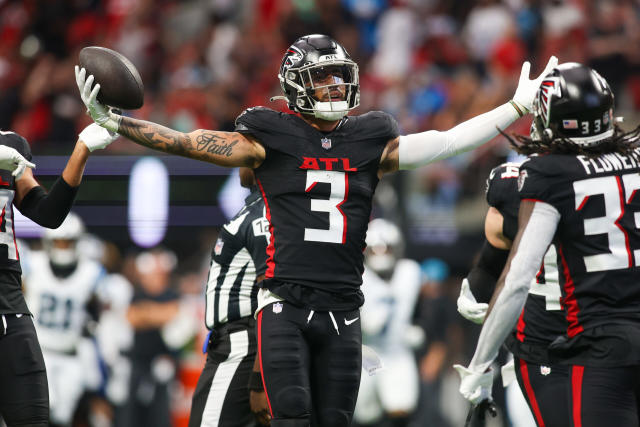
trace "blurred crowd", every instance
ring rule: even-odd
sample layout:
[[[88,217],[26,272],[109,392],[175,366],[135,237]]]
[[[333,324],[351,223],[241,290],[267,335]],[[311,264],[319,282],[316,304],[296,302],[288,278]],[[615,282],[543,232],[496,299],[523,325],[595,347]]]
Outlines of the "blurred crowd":
[[[616,95],[617,115],[626,117],[626,126],[635,127],[640,109],[640,4],[633,0],[322,0],[0,0],[0,129],[11,129],[28,139],[35,154],[68,154],[80,130],[90,122],[79,97],[72,71],[81,48],[92,45],[109,47],[123,53],[138,67],[145,85],[145,106],[125,113],[185,131],[200,128],[233,130],[235,117],[245,108],[259,104],[286,111],[285,103],[268,101],[281,92],[276,75],[285,48],[299,36],[310,33],[328,33],[343,44],[360,66],[361,104],[358,112],[384,110],[396,116],[403,134],[430,129],[444,130],[502,103],[513,95],[523,60],[532,61],[532,74],[537,74],[552,53],[563,62],[576,61],[591,65],[607,79]],[[92,255],[118,284],[103,289],[121,289],[113,294],[105,290],[90,335],[99,345],[105,337],[98,371],[100,380],[89,386],[87,413],[93,414],[93,425],[160,425],[147,416],[185,426],[191,394],[204,360],[199,349],[205,332],[202,317],[209,252],[196,259],[178,259],[168,248],[143,251],[90,238],[84,254]],[[406,237],[406,257],[423,260],[423,253],[411,250],[421,244],[441,248],[458,248],[463,235],[482,237],[484,182],[491,168],[513,157],[503,137],[469,153],[382,182],[374,213],[400,225]],[[467,362],[479,329],[454,313],[459,284],[471,264],[470,256],[450,256],[442,249],[443,259],[424,264],[410,322],[422,330],[423,339],[413,347],[420,384],[419,411],[412,419],[429,420],[433,426],[461,425],[467,408],[457,394],[457,381],[449,369],[453,362]],[[121,139],[106,150],[111,154],[148,154],[147,150]],[[517,121],[508,131],[528,133],[530,118]],[[34,240],[23,245],[37,251],[42,243]],[[360,421],[374,424],[386,422],[382,418]]]

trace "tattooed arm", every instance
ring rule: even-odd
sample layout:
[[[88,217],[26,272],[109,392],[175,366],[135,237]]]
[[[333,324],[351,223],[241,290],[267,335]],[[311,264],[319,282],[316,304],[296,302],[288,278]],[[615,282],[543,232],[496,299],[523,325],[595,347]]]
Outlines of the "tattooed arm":
[[[188,133],[179,132],[155,123],[121,116],[97,100],[100,84],[94,84],[94,75],[86,76],[86,69],[75,66],[76,82],[80,92],[81,99],[87,108],[87,112],[96,123],[110,131],[124,136],[141,145],[161,151],[208,162],[227,167],[233,167],[244,166],[256,169],[264,160],[265,156],[265,149],[257,140],[236,132],[227,132],[203,130],[198,130]]]
[[[205,130],[196,130],[189,133],[180,132],[155,123],[126,117],[122,117],[116,132],[139,144],[156,150],[204,161],[227,167],[246,166],[254,169],[261,164],[265,157],[264,147],[255,139],[237,132],[229,132]]]

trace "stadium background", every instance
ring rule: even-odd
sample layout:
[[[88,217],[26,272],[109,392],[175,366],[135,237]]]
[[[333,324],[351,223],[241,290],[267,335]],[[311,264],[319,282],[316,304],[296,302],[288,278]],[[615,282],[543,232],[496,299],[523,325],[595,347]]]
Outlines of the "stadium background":
[[[396,116],[403,134],[430,129],[444,130],[502,103],[513,95],[523,59],[532,60],[535,75],[552,53],[562,62],[579,61],[595,67],[610,83],[616,95],[617,115],[625,117],[624,128],[636,126],[640,109],[640,4],[636,1],[484,0],[480,1],[396,0],[214,0],[203,1],[129,0],[92,1],[88,0],[0,0],[0,129],[18,132],[30,141],[40,182],[48,187],[60,173],[80,130],[90,122],[79,98],[72,71],[81,48],[90,45],[108,46],[124,54],[138,67],[145,85],[145,106],[128,114],[186,131],[198,128],[233,130],[235,117],[246,107],[260,105],[285,110],[284,102],[270,103],[268,98],[281,93],[276,75],[284,49],[301,34],[327,33],[342,43],[360,66],[361,104],[358,113],[378,108]],[[219,226],[242,204],[244,194],[233,171],[182,158],[163,156],[120,138],[103,152],[92,153],[74,210],[84,218],[97,250],[116,255],[112,269],[120,271],[136,285],[135,256],[156,243],[176,254],[177,263],[172,272],[172,286],[197,307],[201,301],[210,251]],[[514,156],[502,136],[478,149],[412,172],[402,172],[384,179],[378,190],[373,214],[399,223],[405,234],[406,256],[420,261],[437,256],[448,265],[448,273],[441,276],[436,298],[445,298],[450,309],[437,318],[445,333],[446,359],[437,362],[421,361],[422,379],[442,378],[437,394],[443,401],[454,402],[456,384],[449,368],[452,362],[468,359],[478,330],[455,314],[455,301],[460,280],[468,270],[481,243],[485,210],[484,183],[491,168]],[[202,361],[193,345],[182,348],[178,356],[182,372],[196,372]],[[188,407],[188,390],[178,384],[173,390],[172,411],[178,425]],[[40,230],[24,218],[16,221],[17,235],[36,250]],[[440,404],[443,418],[455,424],[461,403]],[[517,121],[508,131],[528,133],[530,118]],[[200,336],[205,327],[197,322]],[[424,292],[425,301],[434,295]]]

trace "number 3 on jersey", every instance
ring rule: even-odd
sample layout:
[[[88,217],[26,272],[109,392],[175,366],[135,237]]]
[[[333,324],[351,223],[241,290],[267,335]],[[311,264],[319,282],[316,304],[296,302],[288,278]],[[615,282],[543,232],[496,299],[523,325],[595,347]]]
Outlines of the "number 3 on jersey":
[[[640,260],[640,250],[633,251],[633,256],[630,249],[628,235],[620,223],[624,214],[625,205],[630,203],[636,192],[640,187],[640,175],[633,173],[621,177],[613,176],[600,177],[582,180],[574,183],[575,201],[576,210],[581,212],[590,196],[603,195],[606,215],[600,217],[584,219],[584,231],[587,236],[591,235],[608,234],[609,253],[585,256],[584,260],[587,273],[591,272],[629,268],[634,266],[634,256],[638,267]],[[640,229],[640,213],[636,212],[634,216],[634,225]]]
[[[310,210],[317,212],[325,212],[329,214],[329,228],[325,229],[305,228],[304,240],[309,241],[333,243],[344,244],[346,239],[347,219],[341,208],[348,195],[348,175],[344,172],[334,171],[308,170],[307,175],[305,192],[309,193],[317,183],[326,183],[330,184],[330,194],[328,199],[311,199]]]

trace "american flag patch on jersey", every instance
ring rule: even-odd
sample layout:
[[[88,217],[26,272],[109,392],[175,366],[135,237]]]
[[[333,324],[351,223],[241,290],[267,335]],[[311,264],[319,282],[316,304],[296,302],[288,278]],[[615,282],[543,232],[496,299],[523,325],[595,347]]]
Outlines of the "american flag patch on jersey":
[[[573,119],[569,119],[571,120],[563,120],[563,128],[566,129],[576,129],[578,128],[578,124],[577,120]]]

